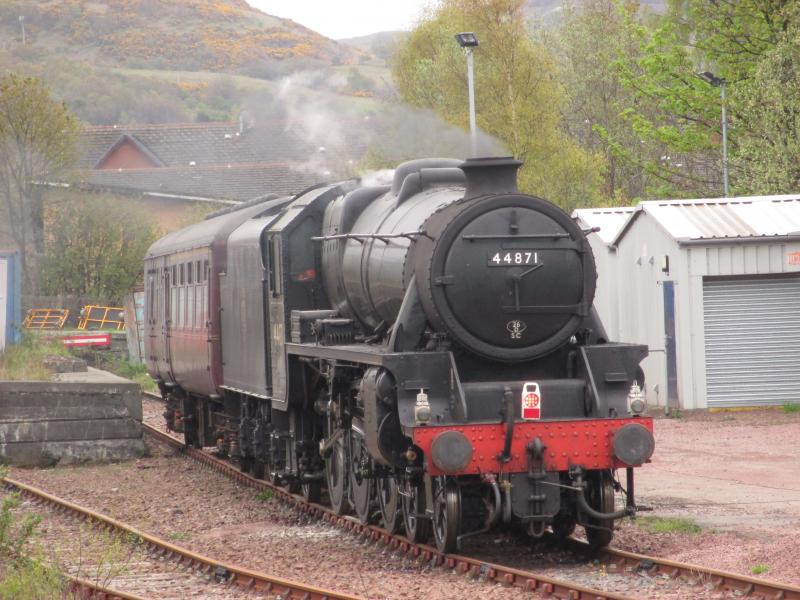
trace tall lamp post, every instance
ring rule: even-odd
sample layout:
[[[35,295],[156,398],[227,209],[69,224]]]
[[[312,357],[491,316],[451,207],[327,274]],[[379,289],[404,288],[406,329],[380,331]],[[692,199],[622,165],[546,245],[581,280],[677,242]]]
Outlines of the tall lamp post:
[[[473,49],[479,45],[476,35],[472,32],[462,32],[454,36],[456,40],[466,53],[467,59],[468,81],[469,109],[471,144],[472,157],[477,156],[477,133],[475,109],[474,84],[474,76]]]
[[[719,87],[721,91],[721,98],[722,108],[721,112],[722,126],[723,158],[723,180],[724,196],[728,198],[729,194],[728,159],[727,146],[727,129],[726,106],[726,79],[719,77],[708,71],[697,73],[698,77],[715,87]]]

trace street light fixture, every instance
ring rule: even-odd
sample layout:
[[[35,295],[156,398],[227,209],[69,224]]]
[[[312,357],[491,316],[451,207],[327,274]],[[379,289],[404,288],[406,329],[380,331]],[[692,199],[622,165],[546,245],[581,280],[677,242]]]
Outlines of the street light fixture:
[[[727,129],[726,106],[726,79],[719,77],[708,71],[697,73],[698,77],[715,87],[719,87],[721,91],[722,115],[721,114],[722,124],[723,158],[723,180],[724,196],[728,198],[729,194],[728,159],[727,146]]]
[[[472,157],[477,156],[477,131],[475,111],[474,80],[473,49],[479,45],[479,41],[473,32],[462,32],[454,36],[456,40],[464,50],[467,57],[468,79],[469,109],[471,143]]]

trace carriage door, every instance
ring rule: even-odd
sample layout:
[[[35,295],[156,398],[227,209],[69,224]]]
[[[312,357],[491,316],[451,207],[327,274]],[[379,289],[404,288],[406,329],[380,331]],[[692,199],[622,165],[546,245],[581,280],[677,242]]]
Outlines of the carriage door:
[[[171,354],[171,330],[173,322],[173,310],[174,304],[172,296],[173,290],[173,273],[174,265],[171,269],[167,264],[164,269],[162,297],[163,299],[163,309],[162,313],[163,317],[163,341],[165,368],[165,372],[169,375],[170,379],[175,379],[172,375]]]

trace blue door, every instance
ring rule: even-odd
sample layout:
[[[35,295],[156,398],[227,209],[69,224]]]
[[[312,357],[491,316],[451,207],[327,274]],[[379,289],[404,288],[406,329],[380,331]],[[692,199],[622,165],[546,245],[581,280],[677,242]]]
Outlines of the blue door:
[[[676,408],[680,406],[678,395],[677,372],[676,340],[675,319],[675,304],[674,281],[664,281],[662,285],[663,289],[664,322],[665,336],[665,347],[667,379],[667,407]]]

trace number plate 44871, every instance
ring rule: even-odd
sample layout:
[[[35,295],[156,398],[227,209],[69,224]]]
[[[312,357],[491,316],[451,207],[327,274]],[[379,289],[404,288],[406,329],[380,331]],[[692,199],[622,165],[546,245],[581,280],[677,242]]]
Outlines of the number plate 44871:
[[[502,267],[531,265],[538,264],[538,252],[531,250],[515,249],[510,251],[503,250],[499,251],[490,251],[488,254],[488,266]]]

